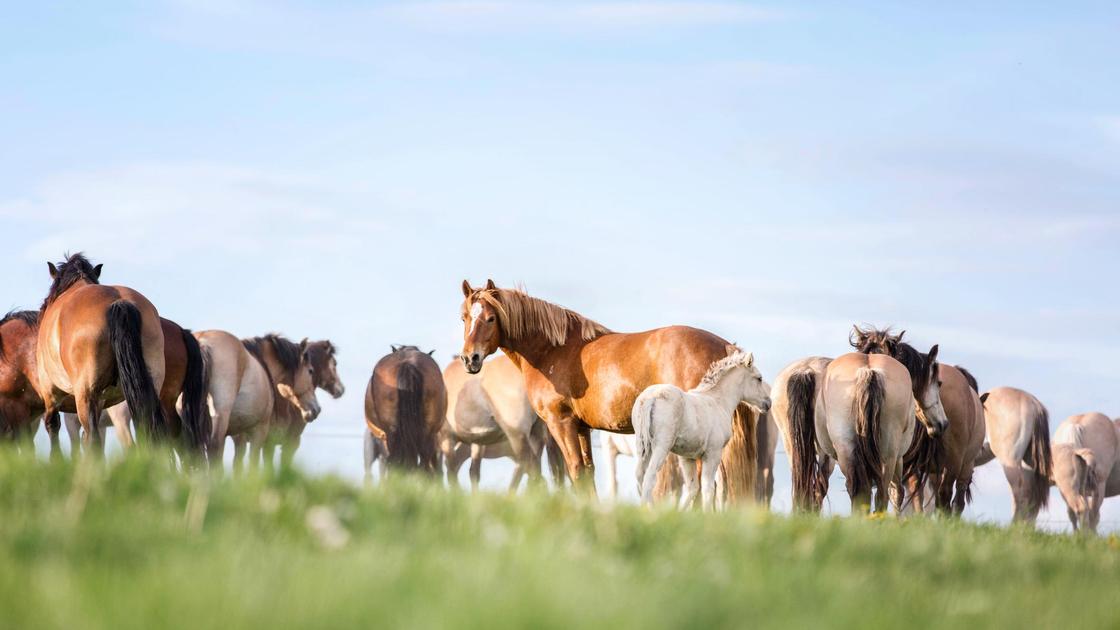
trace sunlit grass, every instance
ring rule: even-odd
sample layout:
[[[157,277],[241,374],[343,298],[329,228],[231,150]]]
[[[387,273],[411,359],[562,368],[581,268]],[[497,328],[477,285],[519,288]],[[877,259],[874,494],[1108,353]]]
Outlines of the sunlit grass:
[[[424,480],[399,478],[368,490],[331,477],[310,478],[290,471],[273,478],[218,479],[172,473],[161,459],[138,456],[107,463],[52,464],[0,453],[0,615],[4,627],[343,627],[383,625],[418,627],[726,626],[745,627],[1116,627],[1120,618],[1114,599],[1120,584],[1120,554],[1115,540],[1080,538],[956,522],[794,518],[747,510],[718,514],[647,512],[628,505],[611,509],[571,495],[476,495],[446,491]]]

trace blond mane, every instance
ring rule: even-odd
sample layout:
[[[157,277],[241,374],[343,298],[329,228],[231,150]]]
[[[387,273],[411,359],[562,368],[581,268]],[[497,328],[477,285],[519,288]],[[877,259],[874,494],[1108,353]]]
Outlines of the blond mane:
[[[571,310],[528,295],[522,291],[513,289],[480,289],[475,292],[470,301],[483,300],[495,309],[503,332],[511,339],[522,339],[534,333],[543,335],[552,346],[560,346],[567,342],[569,330],[574,327],[582,340],[589,341],[612,331],[604,326]]]
[[[710,390],[715,387],[727,372],[743,363],[747,356],[741,349],[736,348],[732,353],[727,356],[712,363],[708,370],[702,378],[700,382],[692,391],[695,392],[702,392]]]

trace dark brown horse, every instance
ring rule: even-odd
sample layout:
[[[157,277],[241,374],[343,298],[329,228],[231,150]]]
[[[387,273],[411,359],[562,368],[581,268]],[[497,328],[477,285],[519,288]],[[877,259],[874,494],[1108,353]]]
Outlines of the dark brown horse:
[[[594,489],[590,429],[632,434],[631,414],[636,397],[648,386],[664,382],[687,390],[696,386],[714,361],[725,358],[729,342],[707,331],[678,325],[639,333],[616,333],[577,313],[517,291],[499,288],[490,280],[485,288],[474,289],[464,280],[462,288],[465,299],[461,311],[464,328],[463,360],[469,372],[479,372],[484,359],[501,348],[521,369],[531,403],[561,447],[571,480]],[[755,417],[744,403],[736,412],[731,440],[724,451],[723,466],[729,500],[748,499],[754,496],[755,450]]]
[[[164,339],[158,311],[141,293],[127,287],[99,285],[101,265],[93,266],[82,254],[75,254],[57,266],[47,263],[53,283],[41,308],[36,352],[38,379],[36,386],[50,419],[71,399],[84,429],[86,441],[100,445],[100,433],[96,428],[103,408],[126,400],[145,436],[156,442],[167,435],[167,422],[158,396],[165,378]],[[58,427],[48,424],[53,449],[58,446]]]
[[[916,431],[913,444],[904,461],[904,484],[911,492],[913,508],[921,512],[924,506],[925,480],[929,481],[933,494],[934,504],[938,510],[959,516],[971,498],[971,486],[975,461],[982,447],[985,432],[983,411],[974,377],[965,369],[937,362],[937,345],[928,353],[921,353],[903,340],[905,331],[895,335],[889,330],[853,328],[850,343],[862,353],[886,354],[900,361],[911,375],[916,401],[927,386],[926,381],[937,378],[939,386],[939,396],[948,424],[947,429],[936,439],[924,431]]]
[[[44,406],[35,386],[37,375],[35,350],[38,331],[39,312],[33,311],[12,311],[0,318],[0,436],[11,439],[21,448],[29,448],[36,429],[35,424],[43,414]]]
[[[375,365],[365,395],[365,418],[368,430],[375,436],[383,438],[388,450],[389,467],[407,470],[421,470],[430,474],[437,474],[439,465],[438,434],[446,419],[447,393],[440,368],[432,357],[413,346],[394,346],[392,352],[384,357]]]

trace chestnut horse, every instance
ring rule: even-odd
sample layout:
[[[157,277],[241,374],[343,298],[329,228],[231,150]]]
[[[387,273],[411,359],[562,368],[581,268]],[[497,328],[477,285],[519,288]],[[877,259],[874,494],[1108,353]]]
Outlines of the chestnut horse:
[[[171,436],[179,438],[186,455],[200,441],[208,443],[210,417],[205,408],[206,401],[203,360],[200,346],[191,331],[181,328],[177,323],[161,317],[161,325],[164,336],[164,351],[166,370],[164,382],[160,392],[160,402],[165,416],[169,422],[168,429]],[[97,425],[101,433],[100,440],[102,451],[104,447],[105,430],[111,423],[114,427],[119,441],[124,448],[131,447],[132,441],[129,424],[132,420],[132,414],[127,404],[122,403],[104,410]],[[72,456],[77,452],[80,425],[76,414],[66,413],[63,419],[70,439]],[[176,403],[181,402],[181,413]]]
[[[85,440],[100,449],[100,432],[96,429],[102,409],[126,400],[145,437],[158,442],[169,432],[158,394],[165,380],[164,337],[158,311],[141,293],[127,287],[99,285],[102,265],[93,266],[82,254],[75,254],[57,266],[47,263],[53,282],[41,308],[36,353],[38,377],[36,386],[50,419],[72,399],[85,433]],[[58,427],[47,423],[53,450],[58,445]]]
[[[263,447],[263,459],[271,465],[274,459],[276,446],[281,448],[281,466],[290,466],[301,443],[303,433],[311,420],[306,420],[298,408],[282,396],[276,400],[268,436]],[[312,371],[312,384],[314,389],[323,389],[335,399],[339,398],[345,393],[345,388],[337,372],[336,349],[332,342],[325,340],[310,342],[305,338],[300,344],[306,346],[305,355]],[[241,434],[233,438],[235,446],[235,459],[244,457],[247,435]]]
[[[590,435],[592,429],[632,434],[631,413],[636,397],[651,384],[670,384],[686,390],[695,387],[714,362],[727,356],[728,341],[706,331],[678,325],[639,333],[615,333],[580,314],[516,290],[500,289],[490,280],[484,288],[473,288],[464,280],[461,315],[464,326],[463,362],[470,373],[478,373],[484,359],[502,348],[523,373],[530,401],[560,446],[572,481],[594,493],[593,462]],[[755,467],[754,414],[744,403],[738,407],[732,425],[732,437],[722,459],[729,500],[753,497]]]
[[[373,370],[365,395],[365,418],[367,429],[373,436],[383,439],[388,452],[388,463],[391,468],[418,470],[434,475],[439,469],[438,435],[446,419],[447,393],[439,366],[430,355],[413,346],[394,346],[392,352],[378,361]]]
[[[900,361],[910,372],[916,399],[936,380],[942,413],[949,423],[939,438],[932,438],[926,431],[916,431],[913,444],[904,461],[904,481],[912,496],[909,504],[917,511],[923,511],[927,478],[931,487],[935,506],[940,511],[959,516],[971,499],[971,487],[976,458],[981,450],[984,438],[984,415],[974,377],[962,368],[935,362],[939,346],[934,346],[929,353],[923,354],[903,340],[906,330],[896,335],[885,329],[865,329],[855,326],[849,341],[858,351],[867,354],[886,354]],[[937,410],[928,410],[919,402],[921,412],[937,414]],[[931,364],[938,366],[934,372]]]
[[[35,311],[12,311],[0,318],[0,436],[10,439],[21,449],[33,449],[32,440],[37,430],[37,424],[44,411],[44,406],[35,386],[37,378],[36,353],[39,313]]]

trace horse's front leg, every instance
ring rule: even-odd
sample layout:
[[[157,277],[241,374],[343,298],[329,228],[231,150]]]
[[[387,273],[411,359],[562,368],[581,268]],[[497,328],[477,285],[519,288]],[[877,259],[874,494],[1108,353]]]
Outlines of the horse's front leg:
[[[471,462],[469,472],[472,492],[477,492],[480,484],[481,471],[481,467],[483,456],[484,447],[479,444],[471,444]]]
[[[558,413],[546,413],[545,422],[550,432],[556,440],[561,449],[569,475],[574,487],[578,487],[588,494],[595,495],[595,486],[592,467],[589,470],[590,454],[585,457],[581,444],[580,431],[580,422],[571,416]]]
[[[701,499],[703,511],[713,511],[715,507],[716,483],[722,457],[722,448],[714,450],[714,457],[711,455],[704,457],[701,474]]]
[[[679,465],[681,473],[684,478],[683,482],[682,495],[679,502],[678,509],[682,511],[689,509],[692,505],[699,490],[700,484],[698,467],[701,460],[692,460],[678,456]],[[709,468],[705,465],[705,469]]]

